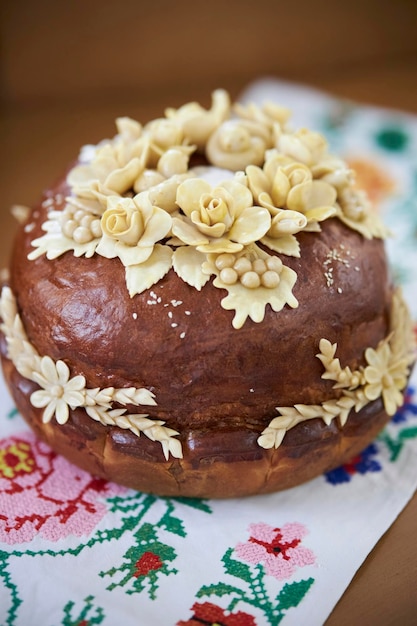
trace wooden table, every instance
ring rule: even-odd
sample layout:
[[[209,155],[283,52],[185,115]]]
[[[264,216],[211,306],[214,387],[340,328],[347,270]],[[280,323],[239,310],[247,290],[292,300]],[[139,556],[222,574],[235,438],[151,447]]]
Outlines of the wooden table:
[[[2,4],[3,48],[0,187],[1,191],[0,268],[6,265],[15,226],[8,210],[12,204],[31,204],[77,153],[79,146],[114,134],[113,118],[121,114],[145,121],[162,114],[166,104],[176,106],[193,99],[208,105],[211,89],[220,86],[227,88],[234,98],[254,78],[267,75],[304,82],[355,100],[417,112],[417,2],[404,0],[394,3],[387,0],[341,3],[259,1],[155,2],[146,7],[133,0],[120,0],[116,5],[92,0],[82,3],[20,0]],[[417,620],[417,497],[416,495],[370,554],[326,623],[330,626],[415,624]]]

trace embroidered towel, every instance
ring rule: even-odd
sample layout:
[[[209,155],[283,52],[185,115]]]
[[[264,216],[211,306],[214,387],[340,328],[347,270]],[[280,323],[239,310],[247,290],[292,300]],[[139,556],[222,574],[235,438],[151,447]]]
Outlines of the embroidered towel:
[[[85,626],[92,624],[138,626],[222,624],[226,626],[322,625],[365,558],[412,496],[417,486],[417,375],[415,371],[404,405],[376,441],[349,463],[302,486],[278,494],[226,501],[161,498],[136,492],[96,478],[76,468],[35,438],[14,408],[4,384],[0,382],[0,624],[10,626],[48,625]],[[333,150],[350,162],[396,236],[387,243],[393,271],[417,320],[417,308],[417,119],[410,115],[344,102],[304,87],[268,80],[252,84],[241,99],[259,102],[269,98],[294,110],[294,123],[324,132]]]

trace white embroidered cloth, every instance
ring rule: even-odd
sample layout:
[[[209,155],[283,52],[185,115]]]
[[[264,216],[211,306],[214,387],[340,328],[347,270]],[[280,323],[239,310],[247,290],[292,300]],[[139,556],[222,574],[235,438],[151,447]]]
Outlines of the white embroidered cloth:
[[[220,624],[224,626],[322,625],[363,561],[412,496],[417,486],[417,375],[415,371],[404,406],[376,441],[348,464],[303,486],[277,494],[227,501],[157,498],[104,482],[77,469],[36,439],[15,410],[2,381],[0,388],[0,624],[10,626],[50,625],[85,626],[94,624],[136,626]],[[332,150],[356,166],[359,178],[378,205],[385,221],[397,236],[387,243],[392,269],[417,320],[417,119],[410,115],[341,101],[316,91],[270,79],[251,85],[241,98],[246,101],[274,100],[294,110],[294,124],[324,132]]]

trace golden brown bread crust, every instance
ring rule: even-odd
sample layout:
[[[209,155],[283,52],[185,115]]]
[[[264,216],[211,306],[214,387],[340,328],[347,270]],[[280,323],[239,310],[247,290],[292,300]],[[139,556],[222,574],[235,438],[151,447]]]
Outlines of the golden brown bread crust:
[[[66,361],[73,375],[85,375],[88,387],[144,387],[155,393],[157,406],[145,408],[150,417],[166,421],[166,425],[179,431],[184,458],[165,460],[159,444],[114,427],[106,427],[90,419],[82,409],[71,410],[68,424],[42,423],[41,410],[33,407],[28,399],[37,386],[20,376],[2,349],[5,376],[20,411],[37,433],[59,452],[88,471],[135,488],[165,495],[183,495],[199,497],[228,497],[270,492],[299,484],[342,463],[365,447],[388,420],[380,399],[351,415],[342,429],[334,421],[327,427],[321,419],[308,420],[290,430],[278,450],[265,450],[256,443],[261,432],[277,414],[276,407],[319,403],[338,396],[332,381],[322,379],[323,368],[316,356],[321,338],[337,343],[340,362],[355,369],[364,364],[364,348],[375,347],[388,333],[392,289],[388,275],[383,242],[379,239],[366,239],[336,219],[323,221],[321,234],[300,232],[301,258],[285,257],[285,264],[297,272],[298,279],[293,292],[300,306],[275,313],[267,306],[265,320],[260,325],[249,320],[238,331],[232,328],[233,313],[219,306],[225,293],[208,283],[199,292],[180,280],[172,270],[150,291],[130,298],[126,288],[122,263],[95,255],[91,259],[76,258],[69,252],[51,262],[42,256],[32,261],[26,260],[34,238],[41,235],[47,211],[40,203],[30,218],[31,229],[21,227],[14,249],[10,281],[26,332],[39,354]],[[46,195],[50,198],[67,191],[64,181]],[[143,413],[143,407],[130,406],[129,412]],[[332,282],[325,278],[331,260]]]
[[[41,411],[31,405],[29,398],[36,385],[20,376],[9,359],[4,358],[5,345],[2,341],[2,355],[4,374],[18,408],[36,434],[58,452],[82,468],[96,475],[138,490],[168,496],[227,498],[274,492],[295,486],[313,478],[351,459],[369,444],[389,419],[383,408],[381,399],[367,405],[358,413],[352,413],[342,430],[334,420],[329,427],[319,418],[302,423],[290,430],[277,450],[266,450],[255,444],[259,433],[249,430],[227,428],[202,432],[190,431],[187,442],[183,442],[184,458],[165,461],[160,446],[143,437],[139,439],[131,432],[93,422],[82,409],[71,410],[71,419],[61,426],[54,422],[42,424]]]
[[[26,258],[47,214],[40,206],[35,229],[27,232],[22,228],[16,242],[11,267],[11,283],[28,337],[40,354],[67,361],[73,374],[84,374],[90,387],[125,386],[146,387],[155,393],[158,406],[150,410],[151,416],[166,419],[173,428],[187,426],[212,427],[223,419],[238,425],[253,420],[262,422],[274,415],[276,406],[290,406],[296,403],[318,403],[333,395],[332,382],[321,379],[322,366],[315,357],[321,337],[338,343],[338,354],[343,365],[357,366],[362,363],[364,347],[375,347],[388,333],[391,296],[383,243],[380,239],[367,240],[335,219],[324,221],[321,233],[302,233],[298,235],[301,247],[301,259],[285,257],[285,263],[298,273],[294,292],[300,306],[275,313],[268,307],[262,325],[248,320],[240,330],[233,330],[231,323],[233,313],[222,308],[219,303],[226,293],[209,283],[199,292],[180,280],[172,269],[151,291],[162,301],[153,305],[148,291],[130,298],[124,283],[124,268],[118,259],[111,260],[95,255],[91,259],[75,258],[70,252],[50,262],[44,255],[30,262]],[[329,252],[339,249],[341,241],[352,259],[349,266],[334,261],[333,286],[327,286],[324,263]]]

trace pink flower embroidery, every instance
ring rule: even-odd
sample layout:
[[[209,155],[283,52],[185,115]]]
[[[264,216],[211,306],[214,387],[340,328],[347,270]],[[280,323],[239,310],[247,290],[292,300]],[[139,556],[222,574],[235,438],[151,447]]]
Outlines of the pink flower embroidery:
[[[31,541],[36,534],[53,542],[70,535],[80,536],[90,534],[107,512],[105,498],[125,491],[125,489],[93,476],[75,467],[62,457],[54,453],[47,445],[40,441],[31,433],[25,433],[17,437],[13,437],[0,441],[0,541],[10,544]]]
[[[263,563],[268,574],[280,580],[290,578],[298,567],[315,564],[315,556],[311,550],[301,545],[301,541],[308,531],[304,526],[298,523],[288,523],[280,528],[274,528],[262,522],[255,524],[251,524],[249,528],[251,535],[247,543],[238,543],[235,549],[237,555],[243,560],[252,564]]]

